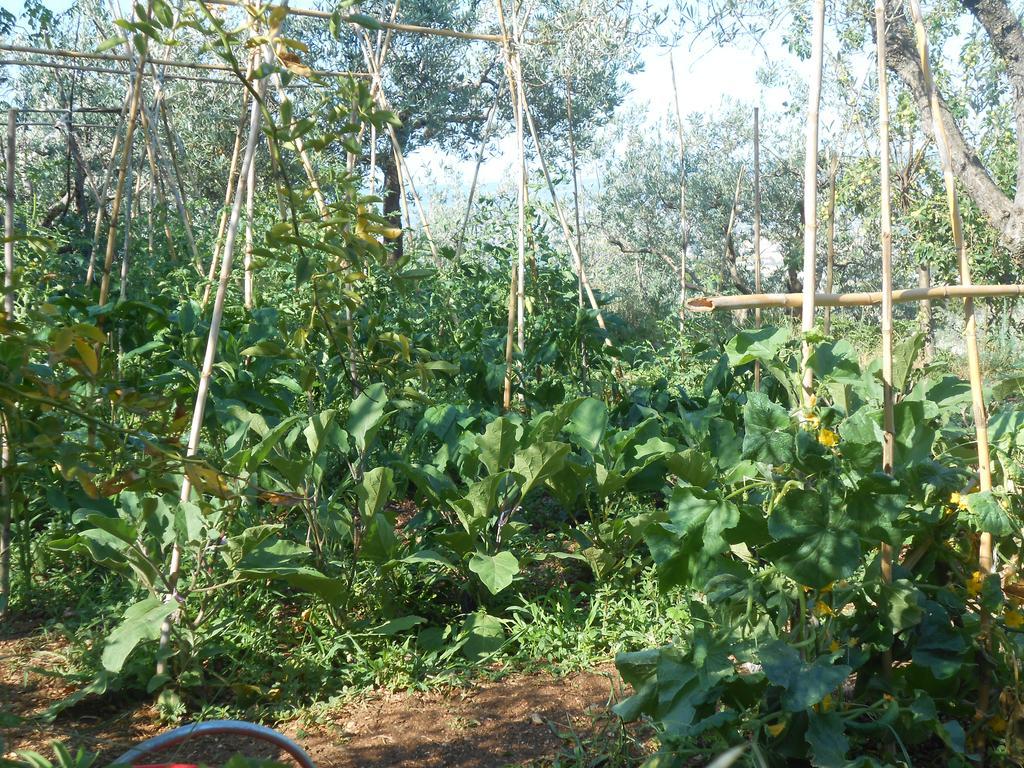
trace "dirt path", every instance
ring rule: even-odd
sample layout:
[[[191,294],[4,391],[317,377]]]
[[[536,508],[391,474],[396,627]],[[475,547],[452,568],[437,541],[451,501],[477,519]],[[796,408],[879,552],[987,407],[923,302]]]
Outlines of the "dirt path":
[[[544,673],[510,676],[498,682],[484,681],[466,686],[411,693],[375,692],[316,716],[315,722],[288,722],[277,727],[302,745],[318,765],[324,768],[377,768],[405,766],[412,768],[495,768],[500,766],[545,765],[568,747],[577,736],[584,739],[608,723],[608,706],[620,698],[619,679],[610,666],[561,678]],[[111,760],[132,744],[163,731],[153,707],[107,701],[79,706],[47,725],[30,719],[3,730],[6,750],[34,749],[49,753],[48,742],[53,739],[81,745]],[[64,650],[54,641],[31,635],[0,641],[0,709],[28,719],[74,690],[74,686],[39,671],[61,668]]]

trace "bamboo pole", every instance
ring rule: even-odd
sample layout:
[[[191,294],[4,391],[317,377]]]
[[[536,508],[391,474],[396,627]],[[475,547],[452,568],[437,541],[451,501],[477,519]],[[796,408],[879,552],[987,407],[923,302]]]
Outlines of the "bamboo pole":
[[[810,364],[812,345],[807,336],[814,331],[816,278],[817,193],[817,180],[819,117],[823,62],[825,0],[815,0],[812,30],[812,69],[806,123],[806,146],[804,172],[804,239],[802,329],[804,336],[802,343],[802,402],[805,413],[810,411],[814,392],[813,370]]]
[[[111,75],[120,77],[132,75],[132,71],[128,69],[116,69],[78,64],[68,64],[57,62],[38,61],[13,58],[0,58],[0,66],[37,67],[61,71],[88,72]],[[167,81],[183,81],[232,86],[237,85],[237,80],[180,75],[166,75],[162,78]]]
[[[885,43],[886,27],[884,0],[876,0],[875,7],[879,119],[880,197],[881,294],[881,333],[883,408],[882,470],[887,475],[893,475],[895,457],[895,444],[893,334],[893,296],[889,113]],[[833,250],[836,172],[838,165],[837,156],[833,155],[830,175],[829,228],[829,267]],[[880,570],[883,581],[888,585],[892,583],[893,548],[888,542],[880,542]],[[882,659],[883,673],[887,676],[892,672],[892,647],[886,647]],[[826,287],[831,292],[831,279]]]
[[[505,362],[506,368],[505,372],[502,411],[506,413],[511,409],[512,385],[512,369],[514,357],[514,339],[516,315],[516,288],[518,284],[517,272],[519,267],[513,264],[510,282],[507,327],[505,350]]]
[[[761,205],[760,132],[759,107],[754,107],[754,114],[754,217],[754,286],[755,294],[760,294],[762,289],[761,275],[762,271],[761,260]],[[755,362],[754,373],[754,391],[760,391],[761,379],[761,367],[759,359]],[[755,328],[760,329],[762,324],[762,309],[758,307],[754,310]]]
[[[133,56],[126,54],[102,53],[92,53],[73,50],[56,48],[52,49],[0,43],[0,51],[51,56],[76,60],[89,60],[133,63]],[[231,66],[224,64],[217,64],[202,62],[185,62],[159,58],[154,58],[147,60],[157,66],[197,70],[221,72],[236,72]],[[312,70],[310,75],[324,77],[340,77],[344,76],[359,77],[367,77],[367,73],[343,71],[332,71]],[[228,80],[223,82],[232,82]]]
[[[839,159],[837,153],[832,152],[830,157],[826,241],[825,293],[833,293],[833,287],[835,247],[835,220],[836,198],[836,185]],[[823,313],[823,333],[827,336],[831,334],[831,307],[825,307]]]
[[[242,183],[240,176],[236,176],[241,149],[242,136],[245,128],[250,95],[248,89],[242,87],[242,100],[239,118],[236,129],[224,199],[213,251],[208,269],[201,304],[204,308],[207,304],[215,276],[229,215],[229,206],[233,198],[236,183]],[[255,65],[256,53],[248,62],[246,74],[246,81],[250,79]]]
[[[927,364],[932,362],[934,355],[934,340],[932,324],[932,308],[929,301],[923,301],[919,308],[919,321],[920,331],[925,337],[924,347],[922,352],[923,362]],[[927,289],[931,284],[931,270],[929,264],[921,264],[918,268],[918,284],[920,288]]]
[[[0,418],[0,457],[3,473],[0,483],[0,619],[6,618],[9,613],[11,595],[10,591],[12,499],[9,471],[12,465],[13,454],[10,437],[10,422],[3,414]],[[14,322],[14,227],[16,140],[17,110],[11,109],[7,111],[5,204],[4,215],[4,311],[7,322]]]
[[[86,288],[91,287],[95,273],[96,259],[106,207],[107,192],[112,178],[119,151],[121,135],[120,128],[124,125],[133,91],[133,85],[128,85],[118,120],[118,130],[115,134],[105,168],[101,185],[98,190],[97,201],[97,208],[94,225],[94,230],[85,284]]]
[[[472,212],[481,168],[489,138],[494,125],[494,120],[501,96],[500,85],[495,99],[488,111],[470,187],[466,210],[460,228],[455,250],[455,260],[459,259],[463,251],[465,238]]]
[[[122,303],[127,297],[129,272],[131,264],[131,228],[133,217],[133,199],[137,196],[139,189],[135,184],[134,175],[134,166],[130,159],[128,167],[125,198],[122,254],[120,269],[120,280],[117,303]],[[141,184],[143,174],[139,173],[137,181]]]
[[[583,281],[584,289],[591,307],[595,312],[598,325],[605,334],[604,345],[611,346],[611,342],[604,317],[596,298],[584,267],[580,252],[578,251],[564,212],[557,195],[539,139],[528,102],[524,102],[526,122],[536,148],[538,159],[555,212],[568,248],[575,262],[576,268]]]
[[[132,154],[134,133],[139,114],[142,95],[142,84],[146,55],[141,53],[138,59],[127,121],[117,182],[111,209],[104,261],[99,294],[99,306],[105,305],[109,296],[110,274],[116,245],[117,223],[127,174]]]
[[[454,30],[388,22],[374,19],[374,25],[387,30],[462,39],[502,43],[502,35],[471,33]],[[288,12],[293,15],[328,20],[334,15],[330,12],[308,9],[300,9],[288,7]],[[205,0],[205,5],[212,5],[244,7],[245,3],[240,0]],[[280,6],[265,6],[271,10]],[[342,21],[348,21],[343,17]]]
[[[1024,284],[976,285],[965,285],[959,284],[897,290],[893,291],[893,304],[944,300],[971,297],[999,297],[1008,298],[1024,296]],[[775,293],[771,294],[752,294],[693,298],[688,301],[688,309],[697,312],[758,308],[777,308],[800,309],[805,299],[803,293]],[[882,300],[882,293],[878,291],[838,294],[815,293],[814,303],[818,306],[845,307],[879,305]]]
[[[250,310],[254,307],[254,279],[252,266],[253,256],[254,208],[255,186],[256,179],[255,172],[255,161],[249,165],[245,186],[245,237],[243,267],[243,302],[245,309]]]
[[[679,329],[681,334],[685,329],[685,315],[687,299],[686,282],[686,271],[689,230],[687,218],[686,150],[683,122],[675,71],[673,55],[670,51],[670,67],[676,116],[679,150],[680,176],[680,223],[682,238],[679,267]]]
[[[938,93],[932,77],[924,19],[918,0],[910,0],[909,7],[914,24],[919,60],[929,95],[934,134],[941,162],[954,243],[957,250],[961,285],[972,286],[970,261],[962,229],[962,223],[947,133],[939,107]],[[964,336],[966,341],[973,416],[977,439],[979,486],[981,492],[991,491],[993,487],[987,427],[988,418],[985,399],[973,297],[965,296],[964,306],[965,320]],[[988,715],[990,684],[988,666],[984,652],[980,652],[978,658],[980,679],[976,715],[979,719]],[[993,571],[993,538],[991,533],[982,532],[979,537],[978,565],[981,572],[987,575]],[[991,616],[982,607],[980,618],[982,643],[986,643]],[[985,738],[982,730],[980,738],[983,764],[985,759]]]
[[[244,194],[244,189],[236,188],[222,256],[219,280],[214,302],[203,363],[199,379],[186,453],[189,459],[197,454],[209,391],[213,367],[216,359],[219,335],[233,262],[235,239],[238,231]],[[260,104],[265,92],[265,81],[261,79],[257,85],[257,97],[251,103],[248,135],[239,177],[248,175],[254,159],[261,115]],[[173,548],[166,582],[170,593],[166,599],[180,600],[177,587],[181,563],[180,550],[176,543]],[[162,625],[160,643],[161,651],[166,651],[170,640],[171,622],[170,618]],[[182,501],[189,501],[192,488],[191,481],[187,474],[183,477],[180,497]],[[166,674],[166,657],[162,655],[157,667],[157,674]],[[266,63],[271,63],[268,47],[263,57]]]

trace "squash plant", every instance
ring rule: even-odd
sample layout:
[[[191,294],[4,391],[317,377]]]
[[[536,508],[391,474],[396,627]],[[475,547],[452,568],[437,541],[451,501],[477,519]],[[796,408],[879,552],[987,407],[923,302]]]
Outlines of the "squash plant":
[[[881,474],[881,390],[876,364],[863,369],[843,342],[819,345],[815,363],[821,384],[813,412],[791,413],[793,346],[784,332],[768,329],[740,334],[725,349],[730,384],[696,403],[695,413],[724,400],[734,401],[733,467],[704,485],[677,481],[663,522],[646,530],[645,538],[664,586],[693,586],[694,631],[674,646],[620,655],[617,667],[636,692],[616,709],[624,718],[651,717],[658,727],[663,748],[649,765],[682,765],[693,754],[742,746],[751,765],[780,765],[803,759],[816,766],[883,765],[894,757],[910,765],[917,750],[943,750],[949,764],[971,764],[984,737],[1000,752],[1012,738],[1020,701],[1013,674],[1021,649],[1016,562],[1021,543],[1022,504],[1013,484],[1019,480],[1019,465],[1006,460],[997,490],[979,494],[969,468],[971,435],[962,417],[967,385],[953,377],[911,370],[916,338],[902,347],[895,426],[897,464],[893,476]],[[984,530],[997,536],[1004,568],[1000,574],[982,575],[971,566],[976,536]],[[1020,410],[994,414],[996,439],[1007,456],[1024,437]],[[752,362],[758,359],[776,380],[761,393],[745,388]],[[891,584],[881,579],[878,558],[882,541],[900,553]],[[989,708],[975,712],[982,675],[997,683]],[[980,619],[983,610],[995,617],[987,629]],[[706,447],[716,441],[708,429]]]

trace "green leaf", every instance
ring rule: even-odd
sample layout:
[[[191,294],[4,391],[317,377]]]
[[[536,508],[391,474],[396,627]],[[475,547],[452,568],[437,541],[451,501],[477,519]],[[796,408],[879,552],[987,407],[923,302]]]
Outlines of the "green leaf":
[[[500,417],[489,424],[482,435],[478,436],[476,441],[480,454],[480,459],[489,472],[494,474],[506,469],[511,461],[518,443],[520,427],[505,417]]]
[[[492,594],[497,594],[510,585],[519,571],[519,562],[509,551],[503,551],[491,556],[477,552],[470,558],[469,569],[477,575]]]
[[[549,476],[557,472],[564,466],[565,460],[570,448],[569,444],[558,442],[542,442],[529,446],[525,451],[519,452],[516,456],[512,471],[521,478],[521,492],[523,499],[538,484],[542,482]]]
[[[1014,532],[1015,527],[1008,513],[992,491],[985,491],[965,495],[963,499],[966,509],[963,515],[970,525],[978,531],[991,533],[997,536],[1007,536]]]
[[[581,401],[573,412],[568,426],[567,431],[578,439],[580,445],[592,453],[596,453],[604,436],[608,423],[608,412],[605,403],[595,398],[586,398]]]
[[[797,650],[780,640],[771,640],[760,647],[760,657],[766,677],[771,683],[784,689],[781,701],[783,708],[790,712],[804,711],[821,702],[827,694],[839,687],[851,672],[851,667],[844,665],[834,665],[828,656],[823,656],[808,664],[802,660]]]
[[[464,638],[461,649],[463,654],[472,661],[479,661],[501,649],[506,639],[505,633],[501,620],[481,611],[468,616],[462,626],[461,633]]]
[[[176,601],[164,601],[154,597],[149,597],[131,606],[125,611],[122,621],[107,637],[101,657],[101,662],[105,670],[114,673],[119,673],[129,655],[139,643],[158,639],[163,622],[177,609]]]
[[[346,427],[360,454],[364,454],[384,416],[384,410],[388,401],[386,388],[383,383],[375,383],[366,388],[352,403],[349,408],[349,416]]]
[[[794,459],[794,437],[792,433],[792,422],[786,410],[769,399],[764,393],[753,392],[748,394],[743,410],[745,430],[743,441],[743,457],[771,464],[788,464]]]
[[[384,26],[376,19],[363,13],[351,14],[345,17],[345,21],[358,25],[371,30],[383,30]]]
[[[762,549],[761,553],[773,560],[782,572],[803,586],[821,588],[841,577],[851,574],[860,563],[860,540],[856,533],[837,524],[830,518],[830,501],[815,491],[796,489],[788,492],[769,515],[768,526],[769,533],[776,541]]]
[[[393,470],[387,467],[377,467],[366,473],[356,489],[360,513],[364,520],[369,520],[382,511],[389,500],[394,489]]]
[[[96,53],[101,53],[122,45],[126,42],[126,38],[122,36],[113,36],[105,39],[99,43],[95,50]]]
[[[850,745],[845,733],[845,723],[835,711],[820,713],[811,711],[808,715],[809,719],[805,739],[811,750],[812,759],[811,764],[819,768],[844,768],[849,764],[846,757]]]
[[[765,361],[776,359],[783,348],[790,338],[790,331],[786,328],[775,328],[768,325],[759,329],[742,331],[725,344],[725,350],[729,365],[733,367],[738,367],[757,360]]]
[[[723,532],[736,526],[740,520],[739,509],[733,503],[720,499],[716,494],[694,487],[678,486],[674,489],[669,505],[669,516],[671,524],[664,527],[683,536],[696,533],[701,536],[705,553],[709,555],[720,554],[729,550],[729,546],[722,536]]]

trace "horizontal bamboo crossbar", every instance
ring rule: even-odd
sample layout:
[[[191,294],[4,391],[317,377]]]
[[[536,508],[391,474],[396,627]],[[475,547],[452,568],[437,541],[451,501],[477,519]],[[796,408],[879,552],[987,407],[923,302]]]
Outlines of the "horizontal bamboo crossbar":
[[[503,39],[500,35],[495,34],[475,33],[465,32],[443,28],[428,27],[375,20],[376,24],[382,28],[395,31],[469,40],[474,40],[501,43]],[[292,15],[323,19],[330,19],[333,14],[327,11],[308,9],[301,9],[288,7],[288,13]],[[205,5],[227,6],[238,7],[247,5],[240,0],[205,0]]]
[[[907,303],[973,297],[1011,297],[1024,296],[1024,285],[1016,284],[1001,285],[955,285],[897,290],[893,292],[893,303]],[[780,307],[785,308],[801,308],[803,303],[803,293],[777,293],[773,294],[751,294],[731,296],[697,297],[687,301],[687,308],[696,312]],[[835,307],[866,306],[881,304],[882,292],[859,292],[842,294],[826,293],[815,293],[815,305]]]
[[[21,59],[4,58],[0,60],[0,66],[38,67],[59,70],[67,70],[81,72],[92,72],[117,76],[134,76],[134,72],[126,69],[101,67],[92,65]],[[180,75],[165,75],[161,79],[167,81],[184,81],[237,86],[239,81],[223,78],[214,78],[198,76]],[[143,72],[143,76],[150,77],[150,72]]]
[[[66,114],[70,112],[79,113],[114,114],[120,114],[121,110],[116,108],[86,107],[56,108],[19,108],[16,109],[20,113],[49,114]]]
[[[0,44],[0,50],[18,53],[33,54],[76,59],[115,62],[134,62],[133,57],[124,54],[104,53],[96,53],[56,48],[52,49],[8,44]],[[151,65],[177,68],[221,72],[235,72],[229,65],[203,62],[181,62],[167,59],[153,58],[147,60]],[[320,76],[336,77],[340,76],[369,77],[368,73],[357,72],[312,70],[312,74]]]
[[[84,129],[115,129],[120,126],[110,124],[82,123],[69,124],[63,121],[56,121],[52,122],[18,122],[16,127],[38,127],[57,128],[66,127],[73,130]]]

